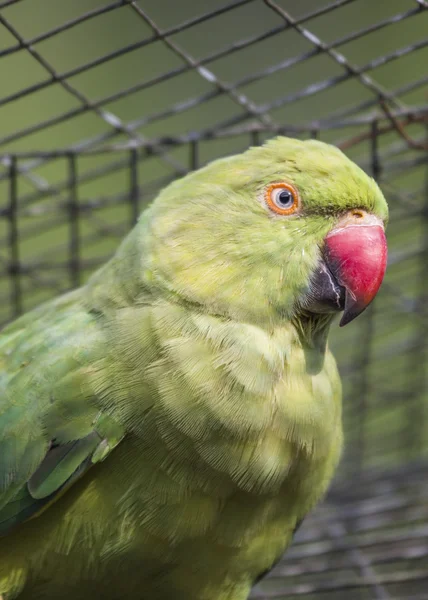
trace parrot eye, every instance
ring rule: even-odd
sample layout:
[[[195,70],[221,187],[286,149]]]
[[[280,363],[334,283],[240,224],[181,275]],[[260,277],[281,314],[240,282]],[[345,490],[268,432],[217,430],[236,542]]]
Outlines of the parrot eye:
[[[266,203],[271,210],[277,214],[282,215],[290,215],[296,212],[300,204],[298,192],[291,184],[282,182],[269,185],[266,189],[265,194],[265,199]]]

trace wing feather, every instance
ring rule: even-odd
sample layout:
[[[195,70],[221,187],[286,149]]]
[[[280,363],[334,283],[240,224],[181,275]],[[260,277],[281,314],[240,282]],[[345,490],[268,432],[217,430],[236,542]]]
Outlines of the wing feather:
[[[4,535],[18,524],[43,512],[97,461],[104,459],[123,437],[123,429],[107,415],[103,415],[87,382],[87,374],[91,364],[99,359],[103,346],[102,332],[95,317],[82,307],[78,290],[60,298],[29,313],[4,329],[0,336],[0,535]]]

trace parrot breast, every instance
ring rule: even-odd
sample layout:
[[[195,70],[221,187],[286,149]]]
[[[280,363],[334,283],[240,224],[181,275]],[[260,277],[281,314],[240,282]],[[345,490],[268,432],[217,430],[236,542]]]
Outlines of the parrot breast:
[[[160,303],[155,306],[121,310],[104,333],[111,352],[88,371],[87,387],[98,397],[101,411],[108,407],[111,418],[127,424],[128,433],[105,461],[95,466],[49,509],[8,536],[7,550],[0,550],[0,586],[12,581],[10,573],[27,573],[32,586],[19,597],[26,600],[40,592],[46,600],[101,597],[107,600],[135,598],[143,589],[146,596],[158,600],[223,600],[232,597],[244,600],[256,578],[276,561],[290,542],[296,525],[323,495],[339,458],[341,444],[340,385],[333,357],[327,352],[317,373],[307,372],[308,353],[319,351],[303,347],[299,335],[290,323],[269,333],[255,326],[196,313],[178,305]]]

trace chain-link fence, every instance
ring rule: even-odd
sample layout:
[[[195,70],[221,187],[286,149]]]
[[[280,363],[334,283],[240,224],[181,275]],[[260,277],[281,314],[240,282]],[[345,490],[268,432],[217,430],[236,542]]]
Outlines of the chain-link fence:
[[[336,0],[332,2],[279,0],[198,1],[116,0],[0,0],[0,320],[4,322],[46,299],[80,283],[112,253],[141,210],[166,183],[220,155],[237,152],[277,134],[317,138],[334,143],[378,179],[390,204],[391,218],[388,233],[390,256],[386,280],[376,301],[360,321],[331,336],[344,380],[346,447],[334,503],[318,513],[279,573],[289,587],[287,598],[310,597],[317,591],[326,598],[428,598],[423,581],[428,585],[428,507],[425,468],[413,466],[425,456],[428,448],[428,12],[425,0]],[[271,578],[257,597],[286,597]],[[339,490],[359,476],[358,489]],[[366,499],[376,492],[384,501]],[[407,487],[401,479],[413,476]]]

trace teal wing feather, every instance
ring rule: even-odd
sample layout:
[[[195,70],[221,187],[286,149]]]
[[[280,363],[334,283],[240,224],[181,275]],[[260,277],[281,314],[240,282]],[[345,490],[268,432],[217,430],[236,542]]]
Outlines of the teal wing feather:
[[[81,440],[55,447],[49,450],[35,472],[20,488],[12,498],[0,511],[0,536],[6,534],[15,526],[39,514],[63,493],[92,466],[91,456],[101,440],[95,431]],[[63,455],[67,455],[68,460],[64,460]]]
[[[87,375],[102,353],[102,329],[94,316],[84,309],[78,290],[29,313],[4,329],[0,336],[0,535],[7,533],[11,528],[41,512],[62,494],[96,462],[105,458],[123,437],[122,427],[101,411],[87,384]]]

